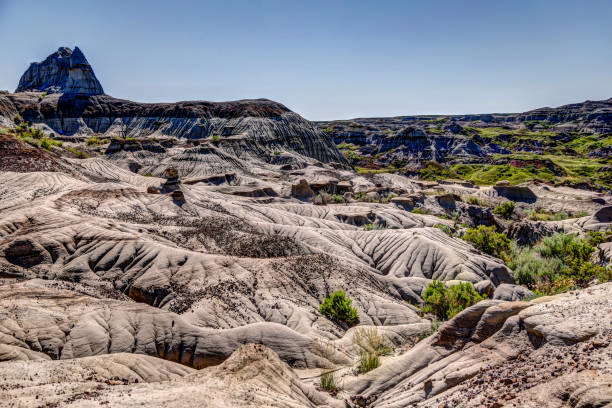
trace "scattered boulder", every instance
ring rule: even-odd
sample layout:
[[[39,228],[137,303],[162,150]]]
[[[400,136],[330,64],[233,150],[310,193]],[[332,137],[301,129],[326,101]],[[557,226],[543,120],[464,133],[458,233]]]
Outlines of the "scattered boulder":
[[[316,195],[308,183],[305,179],[300,179],[298,183],[291,186],[291,195],[296,198],[301,199],[307,199]]]
[[[398,197],[394,197],[389,201],[392,203],[400,206],[408,210],[412,209],[414,207],[415,203],[414,198],[407,196],[400,196]]]
[[[603,207],[596,212],[593,216],[594,220],[601,223],[608,223],[612,222],[612,205],[604,207]]]
[[[527,299],[534,296],[534,293],[530,290],[523,286],[505,283],[498,285],[493,294],[493,299],[497,300],[512,301],[522,300]]]
[[[517,241],[518,244],[522,246],[529,245],[533,245],[544,237],[552,235],[557,232],[562,232],[563,228],[554,224],[548,223],[541,221],[536,221],[522,220],[522,221],[511,223],[506,231],[506,235],[510,238]]]

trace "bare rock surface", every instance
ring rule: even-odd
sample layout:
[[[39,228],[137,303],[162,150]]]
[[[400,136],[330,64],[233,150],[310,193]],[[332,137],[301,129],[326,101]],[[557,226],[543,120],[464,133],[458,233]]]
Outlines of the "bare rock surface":
[[[36,91],[43,91],[49,93],[84,94],[89,95],[96,95],[104,93],[101,85],[95,76],[93,70],[81,50],[76,46],[74,51],[66,47],[61,47],[54,53],[50,55],[42,62],[36,63],[32,63],[28,69],[21,78],[18,86],[15,92]]]

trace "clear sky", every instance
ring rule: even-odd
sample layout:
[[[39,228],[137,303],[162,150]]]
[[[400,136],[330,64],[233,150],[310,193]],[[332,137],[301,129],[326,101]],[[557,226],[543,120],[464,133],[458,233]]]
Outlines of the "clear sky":
[[[144,102],[191,100],[195,99],[217,101],[264,97],[280,102],[311,120],[343,119],[357,117],[439,113],[518,112],[540,107],[612,97],[612,1],[535,1],[462,1],[358,1],[221,0],[209,1],[52,1],[0,0],[0,88],[14,91],[20,77],[31,61],[40,61],[61,46],[81,47],[108,95]]]

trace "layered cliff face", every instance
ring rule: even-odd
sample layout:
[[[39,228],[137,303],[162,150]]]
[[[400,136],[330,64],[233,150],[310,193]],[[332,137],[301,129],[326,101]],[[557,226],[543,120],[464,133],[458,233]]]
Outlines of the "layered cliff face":
[[[0,124],[12,126],[14,117],[20,117],[54,137],[82,141],[93,136],[104,139],[121,138],[171,138],[214,141],[214,155],[218,156],[216,161],[226,163],[228,169],[240,162],[243,167],[249,167],[253,164],[289,165],[299,169],[309,163],[336,163],[341,167],[348,167],[347,163],[329,136],[319,130],[311,123],[281,104],[265,99],[220,102],[192,101],[172,103],[140,103],[118,99],[105,95],[86,58],[79,49],[61,48],[42,62],[33,63],[20,80],[16,93],[0,93]],[[171,158],[169,154],[156,157],[156,162]],[[108,154],[118,153],[115,145]],[[184,171],[178,168],[182,175],[189,173]],[[138,158],[128,157],[133,161]],[[208,174],[202,171],[197,174]]]
[[[16,92],[33,91],[40,91],[50,93],[64,93],[73,94],[96,95],[103,94],[104,92],[89,63],[79,48],[75,47],[74,51],[66,47],[60,47],[58,51],[50,55],[42,62],[36,63],[32,63],[20,80]]]

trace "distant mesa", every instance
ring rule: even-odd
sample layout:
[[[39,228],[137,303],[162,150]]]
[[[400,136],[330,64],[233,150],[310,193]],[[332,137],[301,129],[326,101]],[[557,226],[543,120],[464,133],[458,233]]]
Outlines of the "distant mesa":
[[[16,92],[35,91],[53,93],[92,95],[97,95],[104,94],[103,88],[94,73],[92,68],[82,52],[77,46],[74,51],[66,47],[60,47],[56,52],[50,55],[43,62],[33,62],[20,79]]]

